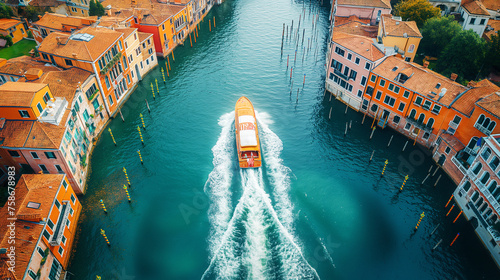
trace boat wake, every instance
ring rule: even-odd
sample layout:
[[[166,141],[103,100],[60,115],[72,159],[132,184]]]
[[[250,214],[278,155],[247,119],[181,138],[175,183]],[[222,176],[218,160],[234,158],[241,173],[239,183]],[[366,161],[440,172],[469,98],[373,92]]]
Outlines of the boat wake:
[[[205,191],[211,199],[209,214],[211,229],[209,240],[210,263],[201,279],[319,279],[318,275],[305,259],[298,241],[294,234],[293,225],[292,205],[288,195],[290,184],[289,169],[283,165],[281,158],[282,143],[278,136],[269,129],[270,119],[267,114],[256,114],[261,130],[260,137],[263,144],[265,167],[273,190],[274,206],[270,197],[265,191],[264,177],[262,168],[256,169],[240,169],[239,174],[243,193],[236,206],[232,208],[232,196],[231,187],[233,176],[233,156],[235,152],[235,136],[232,127],[234,119],[234,112],[221,116],[219,123],[222,129],[219,139],[212,150],[214,155],[214,169],[210,174],[205,187]]]

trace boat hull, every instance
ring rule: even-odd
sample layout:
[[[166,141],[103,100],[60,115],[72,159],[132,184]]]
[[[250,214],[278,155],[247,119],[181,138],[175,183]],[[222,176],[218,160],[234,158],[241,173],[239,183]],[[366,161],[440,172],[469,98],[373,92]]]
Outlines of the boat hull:
[[[235,108],[235,125],[236,141],[239,165],[242,168],[259,168],[262,164],[261,151],[257,123],[253,106],[247,97],[241,97],[237,102]]]

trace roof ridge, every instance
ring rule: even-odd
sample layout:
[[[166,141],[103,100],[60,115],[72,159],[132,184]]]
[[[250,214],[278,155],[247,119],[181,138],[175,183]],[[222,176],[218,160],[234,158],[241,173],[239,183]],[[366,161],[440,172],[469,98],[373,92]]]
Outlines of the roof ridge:
[[[38,125],[41,129],[42,131],[52,144],[56,147],[57,147],[59,146],[55,144],[51,137],[45,130],[45,129],[41,122],[40,124],[37,120]],[[31,132],[30,130],[30,134],[31,136]]]

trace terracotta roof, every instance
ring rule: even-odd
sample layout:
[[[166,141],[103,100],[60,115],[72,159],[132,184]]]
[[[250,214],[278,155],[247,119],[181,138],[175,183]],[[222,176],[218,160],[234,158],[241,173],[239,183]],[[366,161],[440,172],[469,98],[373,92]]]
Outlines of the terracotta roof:
[[[0,66],[0,73],[3,74],[22,76],[31,68],[36,68],[40,69],[45,72],[50,71],[60,71],[59,69],[51,65],[47,64],[37,61],[31,57],[27,56],[19,56],[21,57],[12,58],[6,61],[6,65]]]
[[[31,129],[35,121],[6,121],[2,130],[0,130],[0,145],[4,147],[23,147],[29,135]]]
[[[74,67],[64,71],[54,71],[46,73],[47,74],[42,77],[41,82],[48,84],[54,97],[63,97],[71,104],[75,94],[78,87],[78,82],[83,83],[93,73]]]
[[[102,3],[104,7],[110,5],[112,8],[112,12],[116,17],[116,12],[124,13],[126,16],[130,13],[139,18],[142,18],[141,23],[145,24],[158,25],[162,23],[169,18],[174,15],[186,8],[186,6],[182,5],[175,5],[164,3],[160,3],[150,0],[136,0],[136,4],[132,7],[131,1],[115,0],[106,0]]]
[[[11,82],[7,82],[0,86],[0,106],[31,106],[32,101],[35,93],[47,86],[46,84],[38,83],[33,83]]]
[[[360,23],[362,22],[354,21],[350,21],[352,22],[345,23],[341,25],[337,25],[334,29],[336,31],[350,34],[368,37],[372,38],[376,38],[377,37],[378,27],[376,26],[371,26]]]
[[[404,33],[409,37],[414,37],[423,38],[417,26],[415,21],[402,21],[394,19],[391,17],[382,17],[382,20],[380,24],[382,24],[382,31],[385,36],[404,37]]]
[[[0,30],[6,30],[21,23],[21,21],[15,19],[11,19],[4,18],[0,19]]]
[[[79,28],[90,25],[94,20],[87,18],[77,17],[73,16],[59,15],[61,14],[46,13],[43,17],[36,22],[32,24],[48,28],[62,31],[64,26],[70,26]]]
[[[488,25],[486,29],[483,34],[483,37],[488,40],[490,40],[493,35],[498,35],[498,31],[500,31],[500,20],[495,20],[489,19],[488,21]],[[493,29],[488,31],[488,27],[490,27]]]
[[[139,37],[139,41],[142,43],[143,42],[152,36],[152,34],[150,33],[138,32]]]
[[[98,27],[88,27],[82,29],[70,36],[66,34],[58,32],[54,32],[48,35],[43,41],[39,47],[38,51],[65,57],[72,58],[74,54],[78,59],[86,61],[96,61],[109,47],[113,45],[116,40],[121,37],[123,33],[106,28]],[[87,34],[95,37],[87,41],[77,40],[73,39],[76,34]],[[59,39],[61,43],[58,43],[58,37]]]
[[[126,38],[130,36],[133,32],[137,30],[137,28],[115,28],[115,31],[118,31],[123,33],[124,34],[124,38]]]
[[[449,144],[449,146],[452,146],[454,150],[459,151],[466,147],[465,146],[459,139],[452,135],[446,133],[442,133],[440,136],[443,140]]]
[[[495,92],[484,98],[476,103],[477,105],[490,113],[500,119],[500,92]]]
[[[8,240],[9,232],[7,226],[11,221],[7,219],[15,216],[19,218],[16,221],[15,233],[16,247],[16,264],[15,274],[17,279],[22,279],[28,266],[41,234],[44,227],[43,223],[24,222],[22,215],[30,215],[42,217],[48,217],[58,190],[64,175],[54,174],[23,174],[16,185],[15,206],[15,215],[11,215],[6,206],[0,209],[0,244],[1,248],[9,248]],[[39,209],[27,208],[28,202],[33,202],[40,203]]]
[[[477,101],[499,90],[500,88],[486,79],[476,83],[475,87],[468,90],[461,95],[452,103],[452,107],[466,115],[470,116],[471,115]]]
[[[337,27],[344,24],[352,22],[358,22],[360,23],[369,25],[370,23],[370,19],[361,19],[357,16],[356,15],[352,15],[348,17],[335,16],[335,27]]]
[[[500,1],[496,0],[482,0],[483,5],[488,9],[491,10],[495,11],[500,10]]]
[[[395,82],[397,76],[402,73],[409,77],[403,86],[422,95],[426,98],[440,103],[449,106],[458,95],[466,90],[466,87],[443,76],[433,71],[418,64],[405,62],[403,59],[391,56],[387,58],[373,70],[374,73]],[[447,90],[444,96],[440,98],[439,94],[443,88],[446,88]],[[437,87],[438,83],[440,84],[438,89]]]
[[[471,14],[481,15],[490,16],[490,15],[486,8],[484,4],[477,0],[473,1],[471,1],[462,5],[462,7],[468,11]]]
[[[384,53],[377,48],[373,43],[373,39],[368,37],[356,35],[349,34],[341,32],[334,31],[332,34],[332,40],[338,44],[372,61],[378,60],[384,57]]]
[[[361,6],[368,7],[377,7],[391,9],[391,5],[390,0],[337,0],[337,5]]]
[[[43,123],[38,121],[34,121],[34,123],[26,142],[23,147],[26,148],[36,148],[55,149],[59,149],[61,142],[65,132],[65,124],[68,117],[70,113],[70,110],[66,110],[61,122],[60,125],[55,125],[47,123]]]

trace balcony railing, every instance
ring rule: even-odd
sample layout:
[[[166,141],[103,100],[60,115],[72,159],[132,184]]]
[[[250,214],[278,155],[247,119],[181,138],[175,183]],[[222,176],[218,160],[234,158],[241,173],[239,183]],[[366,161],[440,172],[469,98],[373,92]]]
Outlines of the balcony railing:
[[[450,127],[456,130],[457,129],[459,124],[452,121],[450,121],[449,126]]]
[[[177,33],[181,30],[186,26],[186,22],[183,22],[183,23],[179,25],[176,27],[175,28],[176,33]]]
[[[348,79],[348,77],[342,73],[342,72],[337,69],[334,69],[334,74],[335,74],[341,78],[347,81]]]
[[[110,70],[112,69],[115,64],[115,63],[119,61],[122,55],[120,52],[116,54],[107,64],[100,72],[101,74],[105,74]]]
[[[62,239],[64,233],[64,229],[66,225],[68,219],[69,211],[70,207],[68,207],[68,203],[62,205],[62,209],[57,224],[56,229],[54,232],[54,234],[49,242],[51,246],[58,246],[62,240]]]
[[[465,175],[467,172],[467,168],[464,167],[466,166],[463,166],[461,162],[454,156],[452,157],[452,161],[462,173],[463,174]]]
[[[407,117],[406,120],[408,123],[412,124],[418,128],[426,132],[431,133],[433,130],[433,128],[429,127],[425,124],[424,123],[414,119],[414,118]]]
[[[475,126],[474,127],[478,129],[480,131],[489,136],[491,133],[491,131],[486,128],[482,126],[477,123],[473,125]]]

